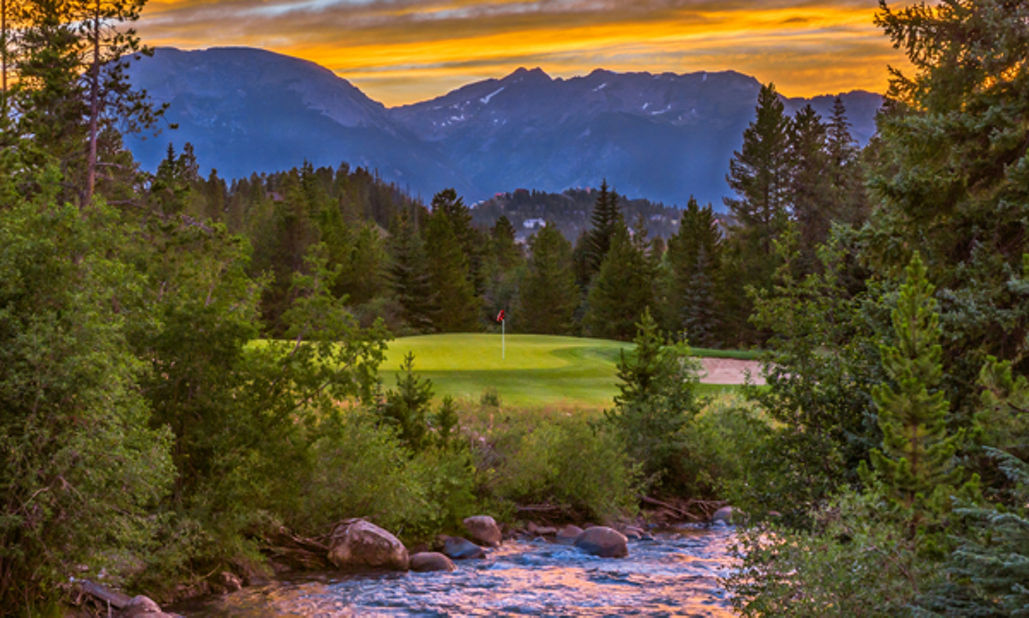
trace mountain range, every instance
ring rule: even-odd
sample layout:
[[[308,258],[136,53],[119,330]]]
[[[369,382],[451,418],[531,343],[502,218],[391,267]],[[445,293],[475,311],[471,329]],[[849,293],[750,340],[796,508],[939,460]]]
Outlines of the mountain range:
[[[129,71],[134,86],[146,89],[155,102],[169,104],[164,118],[178,126],[155,135],[131,135],[125,141],[144,168],[154,170],[169,146],[192,142],[203,174],[215,167],[221,177],[232,178],[296,167],[306,160],[317,166],[361,165],[425,200],[443,187],[455,187],[469,203],[522,187],[557,192],[573,187],[596,187],[604,177],[621,194],[682,206],[691,194],[720,208],[728,189],[725,178],[732,152],[740,147],[743,131],[753,119],[760,83],[752,77],[730,71],[681,74],[617,73],[598,69],[586,76],[553,79],[540,69],[519,69],[506,77],[473,83],[431,100],[389,109],[329,70],[307,61],[255,48],[216,48],[192,51],[158,47],[153,56],[134,62]],[[874,117],[883,99],[875,93],[855,91],[841,94],[855,138],[863,145],[875,131]],[[782,98],[789,114],[809,103],[825,118],[832,112],[833,95],[811,98]]]

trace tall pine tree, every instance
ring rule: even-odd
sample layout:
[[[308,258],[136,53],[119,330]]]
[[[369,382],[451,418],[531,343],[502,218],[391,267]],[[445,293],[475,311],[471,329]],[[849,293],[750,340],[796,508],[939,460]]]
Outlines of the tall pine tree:
[[[573,315],[579,303],[579,291],[574,278],[572,266],[572,247],[554,224],[548,222],[529,242],[531,253],[527,270],[521,284],[519,318],[526,332],[549,334],[571,334],[574,328]]]

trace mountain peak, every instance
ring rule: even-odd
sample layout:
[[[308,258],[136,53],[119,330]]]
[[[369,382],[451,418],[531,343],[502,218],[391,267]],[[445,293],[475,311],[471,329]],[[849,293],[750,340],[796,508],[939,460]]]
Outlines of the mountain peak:
[[[513,79],[521,79],[530,78],[537,79],[541,78],[547,81],[552,81],[552,78],[544,71],[540,67],[536,67],[530,70],[524,67],[520,67],[501,81],[505,81]]]

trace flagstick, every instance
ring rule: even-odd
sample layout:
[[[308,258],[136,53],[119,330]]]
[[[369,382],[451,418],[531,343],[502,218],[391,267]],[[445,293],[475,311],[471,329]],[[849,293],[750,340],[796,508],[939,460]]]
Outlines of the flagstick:
[[[506,319],[501,320],[502,326],[502,360],[506,360]]]

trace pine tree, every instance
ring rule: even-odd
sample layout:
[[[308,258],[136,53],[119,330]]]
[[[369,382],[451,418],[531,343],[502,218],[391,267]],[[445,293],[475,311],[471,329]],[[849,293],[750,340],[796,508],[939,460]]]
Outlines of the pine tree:
[[[430,285],[437,295],[438,306],[432,317],[433,325],[438,332],[461,332],[477,330],[478,325],[478,314],[481,303],[476,296],[469,267],[458,236],[452,226],[451,219],[444,212],[440,211],[430,215],[425,231],[425,241]]]
[[[950,497],[960,484],[962,473],[953,460],[961,436],[949,434],[947,426],[949,405],[940,387],[943,373],[941,361],[942,349],[938,341],[941,333],[932,286],[926,278],[926,267],[917,253],[908,266],[905,283],[901,286],[897,306],[891,314],[896,340],[892,345],[882,345],[880,349],[885,372],[891,384],[881,384],[872,391],[878,411],[878,423],[883,435],[882,448],[870,452],[873,466],[893,500],[910,514],[913,531],[926,520],[930,521],[948,509]]]
[[[588,305],[583,321],[584,328],[589,335],[597,337],[625,339],[632,337],[643,310],[653,304],[654,271],[647,255],[631,239],[625,225],[621,224],[616,229],[612,239],[611,246],[589,290],[587,301]]]
[[[827,240],[831,223],[837,216],[837,204],[833,201],[836,196],[831,184],[832,178],[827,172],[830,163],[827,148],[827,128],[819,116],[809,104],[798,111],[790,123],[788,134],[790,162],[791,166],[789,196],[793,217],[797,224],[800,254],[800,267],[804,273],[812,272],[819,265],[815,249]]]
[[[613,190],[609,191],[606,179],[603,179],[590,219],[590,228],[587,234],[586,241],[587,271],[591,277],[597,273],[612,244],[612,239],[619,225],[624,226],[620,209],[618,205],[618,196]]]
[[[868,215],[869,205],[866,193],[864,174],[859,157],[861,152],[850,132],[851,125],[847,119],[845,105],[838,95],[834,100],[833,112],[827,127],[826,144],[829,181],[833,191],[833,203],[836,209],[834,214],[836,219],[856,226],[864,222]]]
[[[413,214],[396,218],[391,230],[392,234],[389,247],[390,261],[388,276],[390,287],[401,308],[402,317],[409,326],[419,333],[431,330],[433,323],[432,319],[439,309],[439,300],[436,291],[432,285],[428,268],[428,260],[422,238],[417,232],[412,220]]]
[[[758,99],[755,119],[744,132],[742,150],[734,152],[727,181],[737,197],[724,200],[736,221],[737,231],[745,240],[750,249],[765,262],[773,250],[772,241],[780,233],[788,218],[790,166],[788,135],[789,122],[784,112],[784,106],[773,84],[761,87]]]
[[[571,334],[574,329],[573,315],[579,303],[579,290],[575,282],[572,267],[572,247],[556,227],[548,222],[529,242],[531,252],[527,270],[522,281],[518,316],[525,332],[549,334]]]
[[[379,409],[380,415],[396,428],[400,438],[412,449],[419,450],[427,446],[429,441],[428,426],[432,387],[431,381],[420,378],[413,372],[414,358],[412,351],[405,355],[396,378],[396,388],[387,391],[385,400]]]
[[[690,340],[699,345],[709,345],[715,342],[719,319],[718,302],[716,296],[716,289],[722,246],[721,236],[711,205],[701,208],[692,196],[682,212],[679,229],[668,241],[668,248],[664,255],[663,312],[666,329],[675,332],[686,329]]]
[[[761,343],[762,335],[749,326],[748,319],[753,308],[746,289],[767,290],[776,267],[774,242],[788,225],[789,187],[791,169],[787,134],[789,122],[784,112],[784,106],[773,85],[769,84],[760,89],[755,120],[745,129],[741,151],[734,152],[727,180],[736,197],[723,199],[734,219],[726,249],[724,288],[720,291],[727,331],[732,335],[732,343],[739,345]]]

